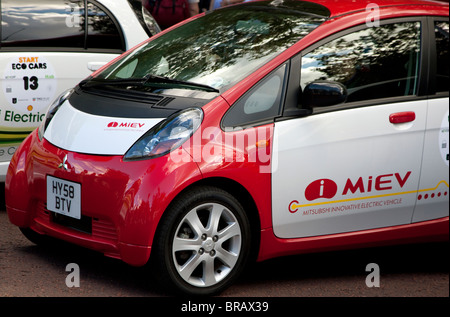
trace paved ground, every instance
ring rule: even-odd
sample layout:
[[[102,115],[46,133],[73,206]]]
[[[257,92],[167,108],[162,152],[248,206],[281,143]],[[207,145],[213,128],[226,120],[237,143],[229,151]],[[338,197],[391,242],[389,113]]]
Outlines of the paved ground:
[[[347,251],[286,257],[255,264],[254,268],[232,287],[223,293],[221,297],[419,297],[449,297],[449,275],[448,244],[430,244]],[[39,247],[28,241],[17,228],[9,223],[6,212],[0,210],[0,297],[49,297],[145,296],[156,297],[167,295],[158,287],[145,269],[131,267],[117,260],[111,259],[95,252],[64,244],[50,248]],[[68,263],[76,263],[80,269],[80,287],[68,288],[65,282],[66,278],[71,271],[65,272]],[[380,269],[380,287],[366,287],[366,277],[372,270],[365,272],[368,263],[376,263]]]

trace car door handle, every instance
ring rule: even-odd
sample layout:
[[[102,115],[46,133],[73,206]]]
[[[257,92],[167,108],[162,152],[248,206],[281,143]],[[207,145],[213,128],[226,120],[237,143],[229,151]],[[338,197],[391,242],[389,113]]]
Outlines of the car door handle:
[[[411,122],[415,120],[415,112],[411,111],[407,111],[405,112],[401,112],[390,114],[389,119],[390,123],[394,124],[398,124],[402,123]]]
[[[92,71],[95,71],[99,69],[107,63],[105,62],[88,62],[87,65],[88,69]]]

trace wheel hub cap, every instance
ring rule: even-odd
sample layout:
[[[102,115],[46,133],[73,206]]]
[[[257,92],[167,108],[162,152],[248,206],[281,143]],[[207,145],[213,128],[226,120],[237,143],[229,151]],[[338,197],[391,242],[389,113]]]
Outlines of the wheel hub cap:
[[[202,244],[202,246],[205,251],[205,252],[209,252],[213,250],[215,246],[215,244],[211,237],[207,238]]]
[[[199,287],[207,287],[215,285],[225,278],[234,268],[238,260],[241,250],[242,238],[242,234],[240,226],[233,212],[222,204],[214,203],[205,203],[194,208],[187,213],[178,225],[172,245],[172,255],[175,267],[182,279],[191,285]]]

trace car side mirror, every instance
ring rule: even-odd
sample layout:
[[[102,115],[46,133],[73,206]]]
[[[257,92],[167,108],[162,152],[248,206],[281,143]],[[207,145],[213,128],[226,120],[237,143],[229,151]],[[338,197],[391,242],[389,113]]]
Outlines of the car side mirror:
[[[316,81],[307,85],[304,90],[302,94],[302,107],[305,108],[323,107],[335,105],[346,102],[347,96],[347,91],[346,87],[342,84],[337,82],[327,81]]]

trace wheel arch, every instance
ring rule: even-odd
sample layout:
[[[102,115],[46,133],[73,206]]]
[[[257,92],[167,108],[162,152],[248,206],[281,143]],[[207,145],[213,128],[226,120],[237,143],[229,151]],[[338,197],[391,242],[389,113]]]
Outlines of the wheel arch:
[[[178,200],[178,198],[184,195],[190,191],[200,187],[214,187],[225,191],[237,199],[245,211],[250,223],[252,237],[251,254],[250,253],[251,260],[256,260],[259,252],[261,236],[261,224],[259,212],[256,204],[251,194],[243,185],[236,181],[228,178],[220,177],[213,177],[209,178],[205,178],[191,184],[179,192],[169,204],[161,217],[156,228],[154,240],[160,229],[160,226],[165,216],[167,216],[166,211],[170,209],[174,203]]]

